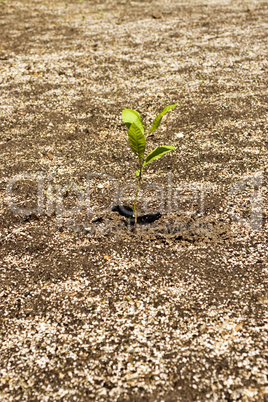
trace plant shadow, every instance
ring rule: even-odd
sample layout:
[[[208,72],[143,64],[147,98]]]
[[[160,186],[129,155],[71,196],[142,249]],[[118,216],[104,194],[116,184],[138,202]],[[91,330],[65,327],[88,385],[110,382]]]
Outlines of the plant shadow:
[[[129,219],[130,226],[134,226],[135,222],[134,213],[133,209],[127,206],[123,205],[116,205],[111,208],[112,211],[120,213],[118,214]],[[137,217],[137,224],[142,225],[147,225],[154,222],[159,219],[160,219],[162,215],[159,211],[154,213],[150,213],[142,215]]]

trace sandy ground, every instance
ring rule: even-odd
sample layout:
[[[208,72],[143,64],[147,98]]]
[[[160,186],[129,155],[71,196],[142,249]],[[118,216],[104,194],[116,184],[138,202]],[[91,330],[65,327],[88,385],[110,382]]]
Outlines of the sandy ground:
[[[268,401],[267,268],[268,223],[267,150],[267,28],[268,6],[266,1],[175,1],[89,1],[1,0],[0,5],[0,383],[0,401]],[[167,104],[179,104],[164,118],[161,126],[148,140],[148,150],[164,144],[177,146],[176,150],[150,165],[145,173],[138,202],[139,215],[160,212],[161,218],[133,229],[128,218],[110,209],[117,204],[133,207],[136,161],[128,145],[126,129],[120,117],[124,108],[137,109],[147,125]]]

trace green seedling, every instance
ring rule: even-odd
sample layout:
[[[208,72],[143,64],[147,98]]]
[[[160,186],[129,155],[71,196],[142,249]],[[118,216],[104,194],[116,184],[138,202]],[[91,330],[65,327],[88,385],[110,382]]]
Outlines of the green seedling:
[[[128,109],[124,109],[122,113],[122,119],[126,125],[128,129],[128,138],[131,148],[134,153],[138,158],[138,163],[139,169],[135,172],[138,182],[134,202],[134,206],[135,226],[137,223],[137,216],[136,205],[141,181],[145,166],[155,160],[161,158],[165,154],[177,148],[176,147],[168,145],[161,146],[156,148],[147,155],[146,157],[144,156],[146,147],[146,138],[155,131],[156,131],[160,124],[164,115],[170,110],[177,106],[177,104],[166,106],[162,112],[156,116],[150,129],[145,131],[140,114],[136,110]]]

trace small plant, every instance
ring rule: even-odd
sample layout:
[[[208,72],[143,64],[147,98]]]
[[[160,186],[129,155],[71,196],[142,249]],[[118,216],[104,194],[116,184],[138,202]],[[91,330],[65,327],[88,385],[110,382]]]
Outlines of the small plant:
[[[156,131],[160,124],[163,116],[170,110],[177,106],[177,104],[166,106],[162,112],[156,116],[151,127],[147,133],[145,131],[140,114],[136,110],[128,109],[124,109],[122,113],[122,119],[126,125],[128,129],[128,137],[131,148],[134,153],[138,157],[139,169],[135,173],[138,180],[137,188],[134,201],[134,206],[135,226],[137,223],[137,217],[136,204],[143,172],[144,171],[144,167],[154,160],[161,158],[165,154],[177,148],[175,147],[166,145],[158,147],[149,153],[146,157],[144,156],[146,147],[146,138],[155,131]],[[148,125],[146,129],[147,131]]]

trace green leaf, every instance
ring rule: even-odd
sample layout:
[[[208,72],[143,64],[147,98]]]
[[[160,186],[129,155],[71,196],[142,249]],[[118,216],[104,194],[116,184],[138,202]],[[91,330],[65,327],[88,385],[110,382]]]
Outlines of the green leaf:
[[[159,126],[161,122],[163,116],[170,110],[179,105],[177,104],[172,105],[166,106],[162,112],[155,117],[157,118],[155,118],[151,128],[149,132],[150,133],[154,132]]]
[[[132,123],[128,131],[128,137],[131,148],[136,155],[138,156],[140,161],[142,160],[145,150],[146,142],[144,134],[143,134],[138,126],[134,123]]]
[[[148,154],[146,158],[143,166],[145,166],[154,160],[155,160],[162,157],[165,154],[177,148],[173,146],[161,146],[156,148]]]
[[[140,115],[137,111],[130,109],[124,109],[122,112],[122,119],[126,125],[128,129],[129,129],[132,124],[135,123],[138,128],[139,126],[139,128],[143,135],[144,133],[144,128]]]
[[[139,169],[135,171],[135,174],[138,179],[140,176],[140,169]],[[143,168],[141,172],[145,171],[143,170]]]

